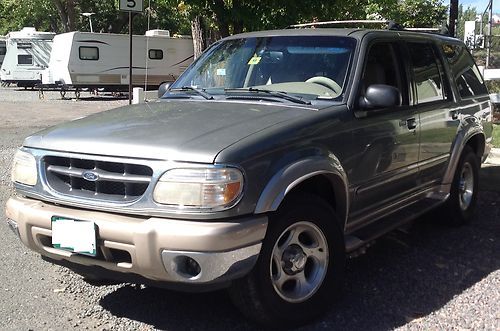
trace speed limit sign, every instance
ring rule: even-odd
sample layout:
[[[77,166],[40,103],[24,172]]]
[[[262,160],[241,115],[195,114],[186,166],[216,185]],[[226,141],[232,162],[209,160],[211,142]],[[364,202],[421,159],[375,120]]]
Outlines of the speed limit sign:
[[[143,0],[120,0],[120,11],[137,12],[143,12]]]

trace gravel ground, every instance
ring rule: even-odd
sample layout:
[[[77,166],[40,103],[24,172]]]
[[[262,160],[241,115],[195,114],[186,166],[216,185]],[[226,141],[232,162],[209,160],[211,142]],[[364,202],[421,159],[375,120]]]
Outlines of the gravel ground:
[[[500,193],[495,192],[495,186],[500,190],[500,186],[489,183],[488,190],[480,193],[479,206],[474,222],[468,226],[453,229],[437,225],[430,216],[421,219],[405,231],[396,231],[379,240],[366,254],[348,262],[344,295],[325,317],[301,330],[386,330],[390,329],[411,330],[500,330]],[[255,326],[247,323],[231,304],[224,291],[205,294],[189,294],[126,284],[98,287],[91,286],[69,271],[42,261],[39,256],[23,246],[8,228],[5,222],[0,222],[0,249],[3,262],[0,271],[0,330],[64,330],[73,329],[132,330],[222,330],[256,330]],[[59,100],[58,93],[46,93],[45,100],[39,100],[36,92],[2,88],[0,92],[0,202],[1,209],[13,191],[9,178],[10,163],[15,149],[28,134],[57,123],[127,104],[124,100],[113,100],[102,97],[91,99],[82,94],[82,100]],[[489,167],[489,171],[498,174],[500,169]]]

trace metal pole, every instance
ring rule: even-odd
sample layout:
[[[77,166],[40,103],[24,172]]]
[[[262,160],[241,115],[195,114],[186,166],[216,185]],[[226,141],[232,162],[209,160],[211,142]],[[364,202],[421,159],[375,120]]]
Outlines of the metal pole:
[[[488,20],[489,18],[488,25],[488,33],[487,52],[485,68],[489,68],[490,58],[491,54],[492,34],[492,22],[493,18],[492,9],[492,0],[490,0],[489,5],[489,15]]]
[[[129,12],[129,105],[132,104],[132,67],[133,63],[132,62],[132,12]]]

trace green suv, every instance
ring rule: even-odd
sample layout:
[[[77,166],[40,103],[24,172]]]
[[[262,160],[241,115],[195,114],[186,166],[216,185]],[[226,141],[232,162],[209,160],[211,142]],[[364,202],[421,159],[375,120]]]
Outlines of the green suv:
[[[326,310],[342,287],[346,257],[360,253],[376,238],[433,209],[441,208],[445,222],[457,225],[471,221],[476,206],[480,163],[488,155],[492,130],[492,112],[485,84],[469,52],[460,40],[432,34],[388,30],[309,28],[244,33],[220,40],[207,49],[165,93],[158,102],[123,107],[53,127],[26,138],[13,162],[12,177],[17,193],[6,205],[7,221],[26,246],[40,253],[45,260],[67,267],[87,278],[102,278],[166,287],[178,290],[199,291],[228,288],[236,305],[251,319],[268,326],[286,327],[306,323]]]

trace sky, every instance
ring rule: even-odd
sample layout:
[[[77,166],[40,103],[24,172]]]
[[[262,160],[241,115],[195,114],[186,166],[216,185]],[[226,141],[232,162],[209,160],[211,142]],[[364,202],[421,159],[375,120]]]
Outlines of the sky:
[[[486,8],[489,2],[489,0],[459,0],[459,4],[462,4],[464,8],[471,7],[476,7],[477,13],[481,12],[482,13]],[[500,13],[500,0],[493,0],[493,12],[496,13]],[[442,1],[446,3],[449,1]]]

